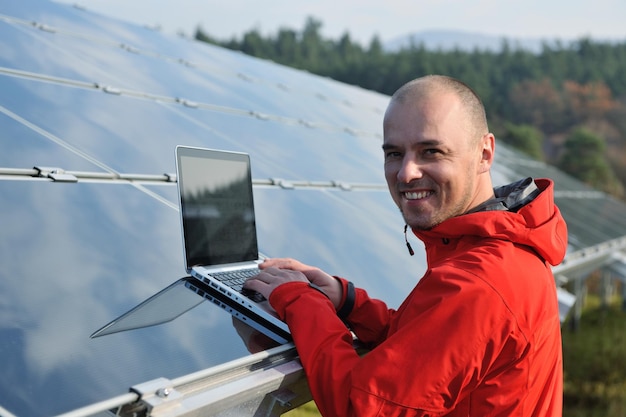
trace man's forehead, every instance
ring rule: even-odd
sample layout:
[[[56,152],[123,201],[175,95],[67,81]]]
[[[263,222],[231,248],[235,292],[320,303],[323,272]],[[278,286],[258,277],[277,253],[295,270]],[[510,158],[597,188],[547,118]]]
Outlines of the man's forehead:
[[[416,96],[415,99],[393,100],[390,102],[383,120],[383,128],[387,128],[396,124],[419,124],[428,123],[432,121],[442,122],[450,118],[454,119],[456,123],[461,121],[461,118],[465,116],[462,104],[459,98],[454,94],[443,94],[439,95]]]
[[[435,138],[415,138],[408,144],[404,142],[397,143],[391,138],[386,137],[383,141],[382,150],[393,149],[410,145],[410,147],[441,147],[447,145],[442,140]]]

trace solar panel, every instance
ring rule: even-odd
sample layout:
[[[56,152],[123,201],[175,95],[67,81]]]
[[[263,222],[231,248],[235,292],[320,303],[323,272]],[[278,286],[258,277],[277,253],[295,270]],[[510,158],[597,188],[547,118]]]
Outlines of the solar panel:
[[[46,416],[66,412],[127,392],[130,386],[157,378],[175,378],[249,355],[228,315],[205,302],[170,322],[90,339],[91,332],[184,276],[174,170],[174,147],[179,144],[243,151],[251,154],[261,251],[270,256],[291,256],[346,277],[397,307],[425,270],[426,263],[418,241],[411,241],[417,255],[411,258],[405,250],[401,216],[388,195],[382,171],[382,119],[389,97],[235,52],[119,22],[72,7],[39,0],[1,1],[0,10],[0,221],[0,407],[19,416]],[[594,191],[549,166],[530,160],[499,143],[493,178],[497,185],[527,176],[550,176],[556,180],[557,201],[570,225],[572,251],[626,235],[624,204]]]

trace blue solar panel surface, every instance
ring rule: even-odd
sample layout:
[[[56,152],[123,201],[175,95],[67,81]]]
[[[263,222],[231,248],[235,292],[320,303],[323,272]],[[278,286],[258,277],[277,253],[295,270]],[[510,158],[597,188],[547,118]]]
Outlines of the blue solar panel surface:
[[[426,270],[420,243],[409,236],[417,255],[410,257],[405,248],[401,217],[387,194],[382,171],[382,116],[389,97],[223,49],[112,20],[77,8],[40,0],[0,1],[0,265],[0,406],[18,416],[45,416],[61,413],[127,392],[130,386],[160,377],[173,378],[239,358],[248,354],[228,314],[205,302],[170,322],[91,339],[89,334],[185,275],[175,181],[124,181],[121,177],[158,176],[175,173],[174,148],[179,144],[247,152],[251,155],[260,249],[267,256],[291,256],[349,278],[395,308]],[[556,180],[557,201],[570,225],[571,249],[578,249],[626,234],[624,205],[586,187],[550,167],[536,163],[499,144],[493,175],[497,185],[528,176],[548,176]],[[73,183],[57,183],[47,178],[8,174],[8,169],[29,170],[35,167],[55,167],[67,171],[94,174]]]

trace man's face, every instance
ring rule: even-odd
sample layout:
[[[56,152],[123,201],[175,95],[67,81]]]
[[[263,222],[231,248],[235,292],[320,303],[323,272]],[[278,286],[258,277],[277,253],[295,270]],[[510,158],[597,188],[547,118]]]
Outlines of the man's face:
[[[454,94],[440,94],[417,100],[393,101],[387,111],[384,124],[384,135],[385,175],[391,195],[404,217],[406,223],[413,228],[423,230],[431,228],[449,218],[462,214],[485,200],[483,191],[479,190],[479,174],[485,172],[484,154],[480,146],[476,146],[476,138],[471,137],[459,100]]]

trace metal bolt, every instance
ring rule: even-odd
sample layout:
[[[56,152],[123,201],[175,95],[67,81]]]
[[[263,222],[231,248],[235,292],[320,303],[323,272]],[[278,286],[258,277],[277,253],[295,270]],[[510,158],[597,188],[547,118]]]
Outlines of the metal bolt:
[[[156,393],[157,396],[163,398],[164,398],[170,395],[170,389],[168,388],[160,388]]]

